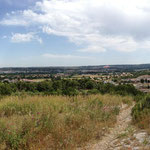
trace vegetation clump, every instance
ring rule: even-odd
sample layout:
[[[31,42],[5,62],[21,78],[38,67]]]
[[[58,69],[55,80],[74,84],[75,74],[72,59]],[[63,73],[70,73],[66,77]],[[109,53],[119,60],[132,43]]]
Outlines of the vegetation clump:
[[[139,128],[146,129],[150,134],[150,95],[146,95],[142,97],[140,97],[140,98],[132,110],[132,113],[133,123],[139,127]]]

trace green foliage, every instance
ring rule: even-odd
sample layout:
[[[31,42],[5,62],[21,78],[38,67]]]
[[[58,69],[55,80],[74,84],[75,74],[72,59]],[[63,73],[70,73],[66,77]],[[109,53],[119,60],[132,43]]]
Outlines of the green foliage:
[[[10,88],[12,87],[7,83],[0,83],[0,95],[10,95],[12,93],[13,89],[14,88]]]
[[[134,123],[139,127],[142,128],[147,129],[150,134],[150,95],[147,95],[145,96],[140,100],[139,99],[137,103],[132,110],[132,114],[133,122]]]
[[[134,107],[132,110],[132,115],[134,120],[140,120],[141,118],[141,116],[142,118],[144,114],[146,114],[150,113],[150,96],[147,96],[145,97],[138,102]]]
[[[6,83],[0,83],[0,96],[12,95],[20,93],[28,93],[31,95],[33,95],[41,93],[45,95],[62,95],[75,96],[79,94],[85,93],[90,94],[95,94],[99,93],[103,94],[108,93],[113,94],[124,95],[133,95],[131,96],[141,95],[142,93],[136,89],[135,89],[133,85],[129,85],[125,84],[126,85],[120,85],[116,86],[112,84],[108,83],[100,83],[102,82],[97,83],[97,82],[89,78],[85,78],[77,80],[77,79],[72,80],[70,79],[54,79],[50,81],[49,80],[40,82],[26,82]]]
[[[92,90],[88,90],[88,94],[98,94],[99,92],[99,90],[97,89],[90,89]]]

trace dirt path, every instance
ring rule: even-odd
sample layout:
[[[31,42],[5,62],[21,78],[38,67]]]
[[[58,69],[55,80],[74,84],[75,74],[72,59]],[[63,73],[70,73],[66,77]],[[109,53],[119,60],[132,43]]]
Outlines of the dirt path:
[[[126,106],[128,105],[122,105],[121,111],[117,118],[117,122],[114,128],[110,129],[110,132],[105,135],[102,139],[102,140],[94,144],[88,144],[85,148],[79,149],[82,150],[150,150],[150,138],[145,131],[136,131],[136,130],[130,123],[132,118],[131,115],[131,111],[133,106],[129,107]]]

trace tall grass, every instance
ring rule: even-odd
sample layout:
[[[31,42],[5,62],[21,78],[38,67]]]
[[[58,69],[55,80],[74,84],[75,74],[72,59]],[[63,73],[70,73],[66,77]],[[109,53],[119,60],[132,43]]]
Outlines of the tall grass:
[[[150,95],[146,95],[145,97],[139,97],[142,99],[139,99],[137,103],[132,110],[132,114],[133,122],[136,126],[142,129],[146,129],[149,133],[150,135]]]
[[[73,149],[78,146],[80,146],[92,139],[101,138],[104,133],[108,128],[113,126],[116,121],[116,117],[119,112],[119,109],[122,102],[130,104],[132,98],[128,97],[115,96],[109,95],[94,95],[90,96],[79,96],[75,97],[55,96],[28,96],[22,97],[12,96],[4,98],[0,102],[0,149],[8,149],[15,150],[22,149],[26,150],[49,149]]]

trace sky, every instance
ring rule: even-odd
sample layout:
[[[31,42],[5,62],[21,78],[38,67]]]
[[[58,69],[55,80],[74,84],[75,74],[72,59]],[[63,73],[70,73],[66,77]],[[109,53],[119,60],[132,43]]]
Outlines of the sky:
[[[150,63],[150,0],[0,0],[0,67],[27,67],[50,66],[72,66],[95,65],[128,64],[135,64]]]

